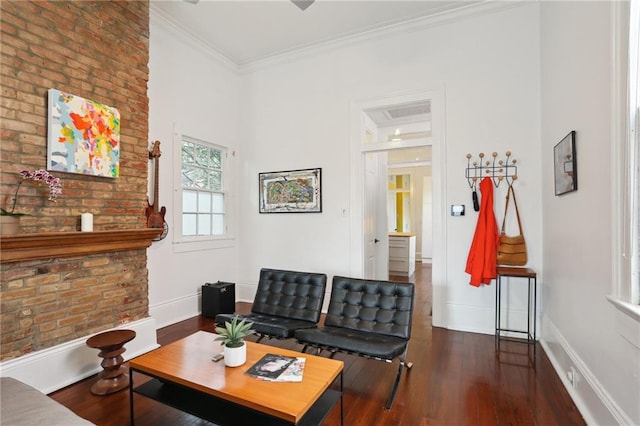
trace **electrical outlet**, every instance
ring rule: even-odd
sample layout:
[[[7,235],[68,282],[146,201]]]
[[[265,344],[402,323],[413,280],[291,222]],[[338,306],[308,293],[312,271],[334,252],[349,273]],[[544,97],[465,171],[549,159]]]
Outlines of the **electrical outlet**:
[[[574,367],[572,365],[569,370],[567,372],[567,378],[571,384],[571,385],[574,389],[577,388],[577,380],[578,376]]]

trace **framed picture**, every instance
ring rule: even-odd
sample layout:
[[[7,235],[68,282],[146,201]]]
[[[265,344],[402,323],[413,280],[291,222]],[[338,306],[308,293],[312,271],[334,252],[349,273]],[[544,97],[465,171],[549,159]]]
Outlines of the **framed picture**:
[[[308,169],[263,173],[259,173],[259,213],[317,213],[322,212],[321,173],[321,168]]]
[[[118,110],[100,103],[54,89],[50,89],[48,93],[48,127],[47,170],[114,178],[119,177],[120,131],[120,114]]]
[[[577,163],[575,141],[575,131],[572,131],[554,146],[554,169],[555,191],[556,196],[577,190]]]

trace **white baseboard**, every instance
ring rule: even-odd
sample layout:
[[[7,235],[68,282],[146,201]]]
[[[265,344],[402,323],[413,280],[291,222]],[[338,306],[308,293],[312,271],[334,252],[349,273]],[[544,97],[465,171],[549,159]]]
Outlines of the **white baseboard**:
[[[631,420],[618,406],[581,359],[570,346],[565,338],[550,320],[546,316],[543,321],[544,327],[544,338],[540,342],[558,375],[588,425],[632,425]],[[575,371],[574,378],[575,387],[568,379],[567,373],[572,367]]]
[[[236,302],[242,302],[253,303],[257,289],[257,283],[241,283],[236,285],[235,291],[236,295]]]
[[[446,328],[450,330],[495,335],[495,308],[456,304],[446,304]],[[502,328],[506,328],[514,330],[521,330],[523,333],[517,333],[501,332],[504,337],[526,338],[527,324],[527,313],[526,309],[507,309],[503,306],[501,317]],[[538,328],[536,338],[540,337]],[[533,324],[530,331],[533,335]],[[443,325],[434,325],[435,326],[443,327]]]
[[[69,342],[0,363],[0,376],[12,377],[30,385],[47,394],[79,381],[102,370],[100,364],[102,359],[98,357],[98,350],[86,346],[86,341],[89,335]],[[145,353],[158,347],[155,321],[151,316],[144,319],[122,325],[119,329],[128,329],[136,331],[136,337],[125,345],[124,359],[127,360]]]
[[[158,328],[162,328],[190,318],[192,318],[201,314],[201,290],[194,294],[174,299],[150,306],[149,310],[152,317],[156,320]],[[236,284],[235,288],[236,302],[243,302],[252,303],[255,297],[256,288],[256,284]]]
[[[158,328],[162,328],[193,317],[198,316],[201,312],[201,295],[199,292],[194,294],[174,299],[153,305],[150,305],[149,310],[151,316],[156,319],[157,325]]]
[[[484,334],[495,334],[495,330],[494,309],[492,308],[446,303],[445,308],[446,328],[452,330]]]

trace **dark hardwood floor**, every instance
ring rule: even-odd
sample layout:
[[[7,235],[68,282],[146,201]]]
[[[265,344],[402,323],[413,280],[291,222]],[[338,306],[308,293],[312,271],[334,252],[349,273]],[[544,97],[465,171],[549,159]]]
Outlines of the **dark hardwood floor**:
[[[431,266],[418,263],[416,273],[411,278],[417,288],[411,341],[409,347],[409,358],[414,367],[403,375],[392,410],[385,410],[384,406],[397,370],[397,361],[392,364],[341,354],[336,357],[345,361],[344,383],[345,425],[379,426],[400,425],[412,426],[435,425],[580,425],[586,424],[556,374],[542,347],[538,345],[535,355],[531,346],[520,342],[502,341],[498,352],[494,336],[453,331],[431,327]],[[94,376],[55,392],[49,395],[83,417],[101,426],[129,425],[129,394],[127,389],[108,396],[93,396],[89,390],[96,377]],[[209,425],[209,423],[135,394],[136,425]],[[157,343],[164,345],[199,330],[213,331],[213,321],[207,318],[197,317],[159,330]],[[262,340],[267,344],[298,350],[302,348],[294,341]],[[340,425],[339,406],[325,420],[325,426]],[[238,303],[238,312],[245,312],[251,308],[247,303]],[[135,381],[140,384],[145,377],[135,374]],[[400,277],[390,277],[395,280],[408,280]]]

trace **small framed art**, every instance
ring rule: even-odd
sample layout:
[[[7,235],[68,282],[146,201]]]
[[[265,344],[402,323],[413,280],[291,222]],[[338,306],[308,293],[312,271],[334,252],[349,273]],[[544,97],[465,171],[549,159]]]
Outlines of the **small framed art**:
[[[554,171],[555,193],[556,196],[577,190],[577,164],[575,140],[576,131],[571,131],[559,142],[554,146]]]
[[[317,213],[322,212],[321,173],[321,168],[306,169],[263,173],[259,173],[259,213]]]

